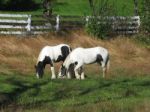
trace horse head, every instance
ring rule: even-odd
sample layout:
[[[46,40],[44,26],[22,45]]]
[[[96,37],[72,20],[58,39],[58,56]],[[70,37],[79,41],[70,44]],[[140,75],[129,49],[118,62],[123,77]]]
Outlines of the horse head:
[[[67,70],[65,66],[63,65],[62,65],[60,70],[61,76],[60,74],[61,77],[66,76],[67,72]]]
[[[44,67],[43,62],[38,62],[37,66],[36,64],[35,67],[36,75],[38,79],[43,77],[44,71]]]

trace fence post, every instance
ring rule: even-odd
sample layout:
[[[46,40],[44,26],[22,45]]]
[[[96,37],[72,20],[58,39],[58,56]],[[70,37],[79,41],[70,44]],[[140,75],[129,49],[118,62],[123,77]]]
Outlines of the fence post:
[[[140,26],[140,16],[137,16],[138,20],[137,19],[138,25],[139,28]]]
[[[89,20],[89,16],[86,16],[86,22],[90,21]]]
[[[140,22],[140,16],[137,16],[138,20],[137,19],[138,26],[137,33],[139,33],[139,28],[141,23]]]
[[[56,26],[55,27],[57,32],[58,32],[60,28],[59,29],[60,25],[60,16],[58,14],[56,17]]]
[[[86,16],[85,21],[86,21],[85,25],[88,26],[89,20],[89,16]]]
[[[89,21],[89,16],[86,16],[86,23],[90,22]]]
[[[26,25],[27,31],[28,32],[32,31],[31,30],[31,15],[28,15],[27,26]]]

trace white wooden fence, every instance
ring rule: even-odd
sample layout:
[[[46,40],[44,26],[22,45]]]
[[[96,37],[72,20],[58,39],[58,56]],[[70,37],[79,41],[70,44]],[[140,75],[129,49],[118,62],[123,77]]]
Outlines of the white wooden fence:
[[[140,18],[139,16],[127,17],[119,16],[116,16],[112,17],[106,17],[102,19],[100,18],[102,17],[98,17],[97,25],[98,24],[107,24],[111,26],[109,27],[111,27],[113,31],[112,32],[119,34],[135,34],[139,32],[140,22]],[[88,23],[89,21],[92,17],[88,17],[90,16],[86,17],[87,24],[90,24]]]
[[[72,16],[60,16],[58,15],[53,17],[48,20],[50,21],[44,20],[33,20],[34,16],[23,14],[0,14],[0,34],[41,34],[50,31],[51,29],[55,29],[57,31],[66,29],[67,30],[80,28],[84,26],[86,25],[84,24],[88,24],[89,20],[92,17],[86,16],[88,17]],[[140,18],[139,16],[127,17],[122,17],[118,16],[120,17],[106,17],[106,20],[110,20],[112,22],[110,23],[113,30],[113,32],[120,34],[133,34],[138,33],[140,24]],[[42,17],[38,15],[37,14],[36,19]],[[105,22],[100,20],[98,23]],[[53,21],[53,26],[52,24]]]
[[[47,32],[43,30],[50,30],[52,28],[50,24],[45,23],[42,25],[32,25],[32,19],[31,15],[21,14],[0,14],[0,34],[40,34],[45,32]],[[41,30],[43,31],[40,31]]]
[[[140,22],[140,17],[138,16],[125,17],[121,16],[116,16],[112,17],[106,17],[102,19],[100,18],[102,17],[96,17],[98,18],[97,20],[97,24],[109,24],[112,30],[112,33],[119,34],[135,34],[139,32]],[[67,30],[80,28],[88,24],[89,24],[90,19],[95,17],[86,16],[88,17],[72,16],[57,16],[56,23],[57,24],[56,27],[57,30],[65,29]]]

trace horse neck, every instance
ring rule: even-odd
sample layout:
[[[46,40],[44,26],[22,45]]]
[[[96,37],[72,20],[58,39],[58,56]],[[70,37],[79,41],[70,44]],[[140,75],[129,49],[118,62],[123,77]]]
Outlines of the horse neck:
[[[47,49],[42,49],[39,54],[38,58],[37,63],[40,61],[43,61],[47,53]]]

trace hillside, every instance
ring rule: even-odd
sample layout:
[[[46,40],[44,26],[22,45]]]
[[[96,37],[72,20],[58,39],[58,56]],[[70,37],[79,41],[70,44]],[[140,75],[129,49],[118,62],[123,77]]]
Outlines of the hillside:
[[[149,112],[150,96],[150,92],[149,88],[150,84],[150,63],[150,50],[141,44],[137,43],[133,38],[127,37],[119,37],[115,38],[105,41],[100,40],[89,36],[85,33],[77,31],[79,32],[72,32],[69,34],[63,34],[63,36],[58,35],[54,34],[42,35],[26,38],[21,37],[23,36],[0,36],[0,89],[0,111],[6,111],[11,112],[12,110],[18,112],[44,112],[51,111],[56,112],[60,111],[69,112],[78,112],[82,111],[93,112],[105,111],[112,112]],[[56,45],[60,43],[66,43],[72,46],[72,48],[81,47],[87,47],[102,46],[108,49],[110,53],[110,58],[111,62],[109,74],[107,75],[106,79],[102,79],[102,72],[99,66],[95,64],[85,66],[85,73],[87,77],[84,81],[76,80],[63,80],[59,79],[55,80],[50,80],[50,71],[49,66],[46,67],[46,71],[43,79],[40,80],[36,79],[34,67],[39,53],[42,47],[46,45]],[[59,64],[55,64],[56,68],[56,72],[58,72],[58,68],[61,63],[57,63]]]
[[[88,0],[70,0],[72,1],[68,0],[57,0],[58,4],[57,2],[56,7],[54,7],[54,13],[62,15],[79,15],[83,16],[92,14],[91,13],[91,10],[88,3]],[[130,16],[134,15],[134,5],[133,0],[128,0],[124,1],[120,0],[108,0],[108,2],[110,5],[110,6],[114,7],[116,11],[116,15],[123,16]],[[141,0],[138,1],[139,7],[140,9],[141,4]],[[98,4],[98,0],[97,1],[95,0],[96,2],[96,4]]]
[[[88,3],[88,0],[57,0],[57,4],[56,2],[54,5],[53,13],[55,14],[64,15],[71,15],[86,16],[91,14],[91,10]],[[134,7],[133,0],[126,0],[125,2],[121,0],[109,0],[109,4],[110,4],[115,8],[116,12],[115,16],[116,15],[123,16],[130,16],[134,15]],[[18,11],[6,10],[0,11],[2,13],[26,13],[34,15],[37,14],[41,14],[43,13],[42,4],[42,0],[32,0],[39,5],[39,7],[31,11],[20,11],[22,12]],[[142,0],[139,0],[138,3],[140,9],[141,5]]]
[[[129,38],[119,37],[115,39],[112,39],[108,41],[104,41],[98,40],[87,35],[79,32],[77,33],[72,33],[68,35],[63,36],[63,37],[58,35],[52,34],[44,36],[39,36],[36,38],[24,38],[20,37],[4,36],[0,37],[0,43],[1,41],[0,48],[0,60],[2,64],[0,65],[4,72],[5,69],[9,68],[10,72],[12,70],[17,70],[25,74],[27,73],[27,74],[33,71],[33,66],[36,62],[36,60],[41,49],[46,45],[56,45],[60,43],[66,43],[70,45],[74,48],[79,47],[86,47],[101,46],[105,47],[109,50],[111,57],[111,68],[112,70],[119,67],[123,68],[127,68],[125,70],[132,72],[135,74],[138,73],[139,75],[140,71],[143,74],[150,73],[148,63],[150,59],[150,55],[148,50],[140,45],[136,44],[134,40]]]

